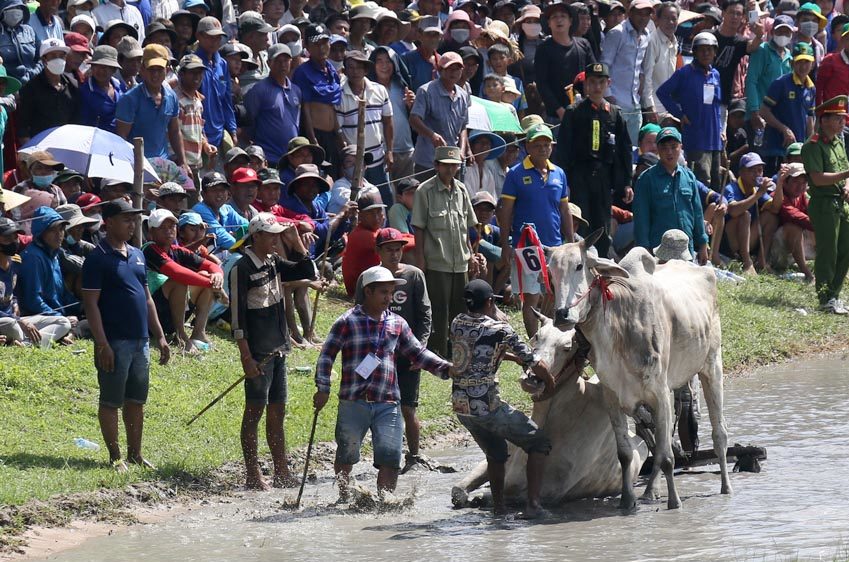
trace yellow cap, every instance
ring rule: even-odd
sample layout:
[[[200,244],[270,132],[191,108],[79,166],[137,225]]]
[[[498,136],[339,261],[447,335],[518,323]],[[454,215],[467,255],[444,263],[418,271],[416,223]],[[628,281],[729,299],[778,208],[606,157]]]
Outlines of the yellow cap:
[[[149,44],[143,48],[143,65],[145,68],[149,68],[153,66],[167,67],[170,59],[170,54],[167,48],[159,44]]]

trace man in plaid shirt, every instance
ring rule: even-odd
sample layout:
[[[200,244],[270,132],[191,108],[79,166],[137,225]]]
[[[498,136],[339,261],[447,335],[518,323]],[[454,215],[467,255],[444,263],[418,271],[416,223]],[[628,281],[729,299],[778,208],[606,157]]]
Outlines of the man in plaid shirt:
[[[393,298],[395,286],[407,283],[404,279],[396,279],[389,270],[381,266],[375,266],[362,273],[364,302],[347,311],[334,323],[325,342],[318,360],[315,378],[317,389],[314,399],[314,407],[320,411],[328,401],[331,383],[331,369],[338,353],[342,351],[342,375],[339,393],[339,404],[335,434],[337,449],[334,467],[340,487],[340,498],[346,501],[349,476],[354,464],[359,463],[361,445],[367,431],[371,429],[374,452],[374,463],[378,470],[377,491],[395,490],[402,457],[403,420],[399,406],[400,394],[396,373],[396,354],[402,355],[416,368],[422,368],[447,380],[451,364],[426,349],[415,337],[406,321],[388,310]]]

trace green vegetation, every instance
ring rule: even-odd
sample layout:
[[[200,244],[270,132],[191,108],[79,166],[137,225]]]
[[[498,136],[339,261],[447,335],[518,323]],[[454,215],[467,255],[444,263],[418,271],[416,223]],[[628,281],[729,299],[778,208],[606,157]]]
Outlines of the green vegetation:
[[[200,359],[176,356],[169,365],[153,367],[144,444],[146,456],[158,466],[158,472],[132,470],[128,476],[117,476],[106,462],[106,453],[79,449],[72,443],[75,436],[101,442],[96,416],[98,394],[90,341],[52,350],[3,348],[0,379],[0,505],[18,505],[34,499],[42,500],[57,494],[121,487],[140,480],[174,480],[188,476],[203,478],[228,461],[240,460],[239,430],[243,400],[242,390],[236,389],[188,429],[184,423],[242,373],[234,344],[219,333],[214,348]],[[828,349],[836,343],[845,344],[849,335],[849,320],[817,313],[812,286],[767,277],[751,280],[739,286],[722,285],[720,295],[726,372],[732,372],[751,366],[775,361],[804,352]],[[312,373],[318,352],[314,350],[295,350],[288,358],[290,399],[287,435],[290,449],[304,445],[308,438],[312,414]],[[439,431],[450,417],[448,384],[424,373],[420,415],[431,432]],[[326,334],[331,323],[349,304],[333,295],[322,301],[317,333]],[[515,383],[520,370],[511,364],[502,373],[504,396],[513,403],[528,406],[528,399]],[[332,441],[336,407],[331,403],[320,416],[317,440]],[[520,315],[512,312],[514,325],[521,325]],[[794,311],[805,307],[807,316]]]

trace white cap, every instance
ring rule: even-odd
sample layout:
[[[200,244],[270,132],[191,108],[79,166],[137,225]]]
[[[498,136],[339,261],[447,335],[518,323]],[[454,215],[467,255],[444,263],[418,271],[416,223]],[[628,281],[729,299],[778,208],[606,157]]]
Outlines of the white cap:
[[[163,225],[168,220],[173,220],[176,225],[178,223],[178,219],[172,212],[166,209],[157,209],[152,211],[148,219],[148,223],[150,227],[157,228]]]
[[[72,29],[79,23],[84,23],[90,27],[93,32],[96,31],[97,27],[95,20],[87,12],[85,13],[78,12],[76,16],[72,19],[68,28]]]
[[[283,232],[286,228],[284,225],[278,222],[276,216],[270,213],[262,212],[251,219],[248,229],[248,235],[252,235],[259,232],[279,233]]]
[[[406,285],[406,280],[396,278],[387,268],[380,266],[374,266],[367,269],[361,274],[363,287],[370,285],[368,284],[383,282],[391,282],[397,285]]]
[[[50,37],[41,42],[40,50],[39,52],[41,57],[54,52],[60,52],[67,54],[70,50],[61,39]]]

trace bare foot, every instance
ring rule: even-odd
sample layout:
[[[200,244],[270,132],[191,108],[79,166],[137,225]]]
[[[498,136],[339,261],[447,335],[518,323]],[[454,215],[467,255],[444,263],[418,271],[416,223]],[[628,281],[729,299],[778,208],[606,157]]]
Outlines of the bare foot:
[[[255,475],[249,475],[246,479],[245,487],[249,490],[265,491],[269,491],[271,489],[267,482],[265,482],[261,475],[257,474]]]
[[[293,346],[299,349],[306,349],[310,347],[309,343],[301,339],[290,338],[291,342]]]
[[[119,474],[126,474],[129,472],[129,468],[127,464],[124,460],[119,458],[120,459],[115,460],[111,462],[113,469]]]
[[[749,263],[748,267],[743,268],[743,275],[755,276],[759,275],[758,274],[753,265]]]

